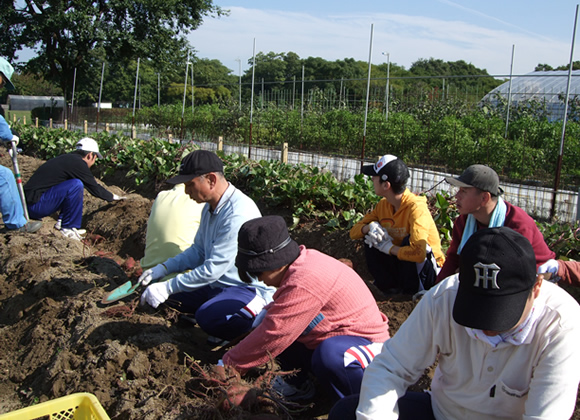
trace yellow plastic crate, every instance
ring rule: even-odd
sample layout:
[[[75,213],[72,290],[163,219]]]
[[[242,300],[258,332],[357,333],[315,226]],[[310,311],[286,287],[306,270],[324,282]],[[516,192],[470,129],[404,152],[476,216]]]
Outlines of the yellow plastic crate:
[[[70,419],[79,420],[111,420],[104,410],[95,396],[89,393],[76,393],[70,395],[52,400],[5,414],[0,414],[0,420],[30,420],[37,419],[66,420]]]

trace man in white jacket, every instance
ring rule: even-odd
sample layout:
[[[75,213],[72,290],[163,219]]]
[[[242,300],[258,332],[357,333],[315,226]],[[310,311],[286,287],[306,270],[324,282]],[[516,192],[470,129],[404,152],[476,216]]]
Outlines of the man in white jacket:
[[[360,396],[340,401],[330,413],[329,420],[353,418],[363,419],[567,419],[573,415],[580,376],[580,362],[577,353],[580,342],[580,306],[569,294],[555,285],[536,277],[535,258],[530,242],[520,234],[506,227],[478,230],[466,243],[461,256],[459,273],[444,280],[429,291],[394,336],[385,343],[381,352],[365,371]],[[428,393],[407,392],[407,388],[418,380],[426,369],[437,360],[438,364]]]

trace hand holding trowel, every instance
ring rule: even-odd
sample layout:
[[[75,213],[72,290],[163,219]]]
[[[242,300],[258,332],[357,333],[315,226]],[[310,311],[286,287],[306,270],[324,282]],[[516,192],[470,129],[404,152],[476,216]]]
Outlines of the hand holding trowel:
[[[109,293],[102,301],[103,304],[107,304],[115,302],[135,292],[141,285],[146,286],[152,282],[162,278],[168,274],[166,267],[162,264],[159,264],[143,272],[143,273],[139,278],[136,284],[133,285],[131,281],[126,282]]]

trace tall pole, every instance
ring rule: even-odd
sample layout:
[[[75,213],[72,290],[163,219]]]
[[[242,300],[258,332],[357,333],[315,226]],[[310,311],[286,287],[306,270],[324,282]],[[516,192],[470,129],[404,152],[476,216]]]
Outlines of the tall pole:
[[[256,45],[256,41],[254,37],[253,44],[253,48],[252,71],[252,76],[251,99],[251,104],[250,121],[249,144],[248,154],[248,158],[252,157],[251,156],[252,131],[253,119],[254,92],[255,78],[255,72],[256,62],[255,55]]]
[[[73,87],[71,105],[71,119],[73,118],[74,102],[75,91],[76,83],[76,79],[77,69],[75,66],[74,72],[73,83]]]
[[[157,73],[158,77],[158,107],[160,107],[160,73]]]
[[[242,59],[238,58],[235,60],[238,62],[239,66],[239,111],[241,112],[242,107],[241,96],[241,82],[242,78],[241,65],[241,60]]]
[[[386,87],[385,108],[385,119],[388,120],[389,110],[389,91],[390,71],[390,54],[387,52],[383,52],[382,54],[387,56],[387,76]]]
[[[573,60],[576,31],[578,17],[579,5],[577,5],[576,9],[572,40],[571,45],[570,59],[567,85],[565,102],[563,123],[562,124],[562,130],[560,147],[556,172],[552,202],[550,216],[552,220],[554,219],[557,193],[560,181],[561,170],[563,157],[564,145],[566,129],[568,105],[572,71],[573,69]]]
[[[191,63],[191,71],[192,75],[191,79],[192,95],[192,116],[194,113],[194,66],[192,62]]]
[[[372,59],[372,50],[373,36],[374,24],[371,24],[370,44],[369,49],[368,69],[367,84],[366,98],[365,109],[364,121],[363,132],[363,141],[361,153],[361,174],[364,163],[364,159],[366,138],[366,132],[368,112],[369,100],[370,86],[370,82]]]
[[[509,119],[511,103],[511,92],[512,82],[513,68],[515,49],[515,45],[516,44],[512,45],[512,55],[510,69],[510,78],[508,88],[508,101],[506,115],[506,125],[504,138],[507,138],[509,125]]]
[[[136,102],[137,90],[139,75],[140,58],[138,58],[137,64],[136,75],[135,84],[134,101],[133,105],[132,122],[132,137],[135,130],[135,112]]]
[[[183,139],[184,121],[185,100],[186,100],[187,81],[189,68],[189,59],[190,55],[188,50],[188,53],[185,74],[184,88],[184,92],[182,104],[181,128],[180,131],[180,139]]]
[[[105,66],[105,62],[103,62],[102,67],[102,71],[100,85],[99,94],[99,98],[97,108],[97,113],[95,130],[96,132],[98,131],[99,117],[101,105],[101,99],[103,83],[104,74]]]

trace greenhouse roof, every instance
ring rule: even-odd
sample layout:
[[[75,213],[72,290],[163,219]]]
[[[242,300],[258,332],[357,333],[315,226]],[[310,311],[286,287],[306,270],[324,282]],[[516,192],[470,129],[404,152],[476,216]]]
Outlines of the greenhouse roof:
[[[511,83],[511,102],[515,105],[521,102],[530,101],[540,101],[546,103],[550,120],[558,120],[563,118],[564,106],[564,102],[561,98],[566,94],[568,81],[568,70],[563,71],[542,71],[532,72],[525,75],[513,77]],[[497,104],[497,94],[507,98],[510,91],[510,82],[507,81],[490,92],[480,101],[493,104]],[[571,99],[580,95],[580,70],[574,70],[570,79],[570,87],[569,94]]]
[[[511,97],[513,101],[533,100],[545,100],[551,102],[560,102],[558,95],[565,95],[568,81],[568,71],[539,71],[512,78],[511,87]],[[572,74],[570,88],[570,94],[575,96],[580,94],[580,70],[573,70]],[[506,82],[494,89],[483,98],[483,100],[491,100],[497,93],[507,97],[510,87],[510,81]]]

